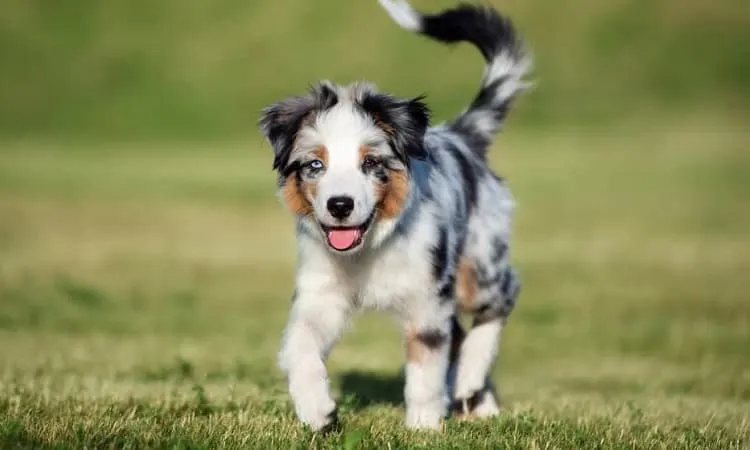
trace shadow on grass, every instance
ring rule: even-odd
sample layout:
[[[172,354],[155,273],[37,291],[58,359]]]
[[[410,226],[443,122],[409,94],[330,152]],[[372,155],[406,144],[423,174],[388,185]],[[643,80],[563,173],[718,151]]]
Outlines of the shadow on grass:
[[[353,396],[355,399],[351,406],[355,409],[364,409],[371,406],[380,405],[400,406],[403,402],[403,397],[404,377],[402,372],[391,374],[387,374],[372,372],[351,371],[343,374],[340,379],[341,392],[344,397]]]

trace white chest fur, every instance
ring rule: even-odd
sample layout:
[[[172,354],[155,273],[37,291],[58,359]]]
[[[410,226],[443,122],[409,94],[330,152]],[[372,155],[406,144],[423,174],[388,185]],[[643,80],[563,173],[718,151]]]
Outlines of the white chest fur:
[[[408,234],[395,236],[392,241],[373,251],[358,258],[337,258],[324,249],[319,243],[301,239],[300,243],[301,257],[297,275],[298,294],[311,294],[322,299],[329,297],[345,298],[349,300],[349,307],[354,310],[376,309],[390,311],[398,315],[408,315],[411,310],[418,308],[420,302],[427,301],[434,291],[432,251],[435,239],[435,231],[429,222],[420,222]]]
[[[414,303],[429,295],[433,287],[430,248],[413,239],[404,238],[382,250],[368,265],[360,276],[359,282],[358,303],[363,309],[380,309],[391,310],[397,313],[404,313],[413,307]]]

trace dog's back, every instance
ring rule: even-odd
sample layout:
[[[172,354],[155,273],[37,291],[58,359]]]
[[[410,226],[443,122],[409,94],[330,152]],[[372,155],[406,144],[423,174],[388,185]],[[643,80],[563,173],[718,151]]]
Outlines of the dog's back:
[[[451,283],[450,274],[457,271],[460,303],[470,311],[481,311],[484,316],[495,314],[507,315],[512,308],[519,288],[517,278],[508,264],[508,246],[513,202],[508,187],[487,165],[487,152],[515,97],[529,85],[523,78],[531,67],[531,60],[527,56],[511,22],[489,7],[464,5],[432,15],[418,12],[404,1],[380,0],[381,4],[401,27],[445,43],[469,42],[477,47],[487,61],[479,92],[464,111],[454,121],[429,129],[425,137],[425,146],[430,158],[432,176],[424,177],[427,192],[435,194],[436,201],[449,202],[438,210],[449,212],[444,221],[454,226],[459,245],[446,244],[448,255],[445,259],[447,266],[455,259],[457,267],[445,267],[444,283]],[[451,247],[460,254],[453,258]],[[455,191],[441,195],[439,191]]]
[[[444,228],[434,259],[439,272],[439,291],[458,301],[458,309],[474,316],[474,325],[466,336],[457,319],[453,319],[452,330],[455,352],[449,372],[448,387],[463,411],[481,415],[490,415],[496,412],[497,402],[491,383],[486,376],[496,355],[500,330],[515,304],[520,288],[519,278],[509,263],[510,233],[513,201],[509,190],[501,178],[493,174],[487,163],[487,153],[516,96],[528,86],[523,78],[532,66],[511,23],[489,7],[463,5],[432,15],[419,13],[404,1],[380,0],[381,4],[401,27],[445,43],[470,42],[478,48],[487,62],[480,89],[465,111],[448,123],[429,129],[425,137],[426,152],[430,155],[426,172],[431,175],[422,178],[431,201],[440,204],[436,209]]]

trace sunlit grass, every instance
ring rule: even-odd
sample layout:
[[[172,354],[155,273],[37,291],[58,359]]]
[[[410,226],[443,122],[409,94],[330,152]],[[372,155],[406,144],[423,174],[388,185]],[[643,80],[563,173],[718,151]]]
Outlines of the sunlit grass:
[[[294,247],[292,222],[275,199],[268,147],[252,142],[173,148],[158,146],[99,148],[5,144],[0,159],[0,413],[0,442],[3,446],[310,447],[345,447],[355,441],[366,447],[556,447],[723,448],[747,446],[750,374],[749,230],[750,156],[747,152],[748,130],[727,120],[703,120],[595,132],[511,133],[493,151],[494,163],[509,180],[518,202],[513,258],[523,274],[524,293],[503,337],[501,361],[495,372],[507,412],[491,423],[463,424],[449,421],[442,436],[412,434],[402,429],[402,353],[397,326],[384,316],[358,318],[330,358],[331,377],[343,407],[344,435],[314,436],[296,423],[274,361],[292,290]]]

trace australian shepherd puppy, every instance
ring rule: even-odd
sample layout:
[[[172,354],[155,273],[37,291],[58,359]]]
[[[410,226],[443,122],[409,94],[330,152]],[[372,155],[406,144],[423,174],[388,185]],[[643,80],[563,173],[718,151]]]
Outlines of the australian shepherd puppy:
[[[477,47],[487,61],[479,92],[464,112],[451,122],[430,127],[428,108],[421,97],[400,99],[377,90],[373,85],[361,82],[344,87],[321,81],[305,95],[286,98],[264,109],[259,126],[273,147],[279,194],[297,218],[298,262],[290,316],[278,360],[288,376],[288,387],[299,419],[316,431],[337,425],[336,405],[330,393],[325,359],[353,314],[366,308],[390,311],[402,327],[406,355],[405,378],[406,423],[408,427],[435,429],[451,410],[477,418],[498,414],[498,401],[489,375],[498,351],[500,333],[516,301],[520,284],[508,260],[513,201],[506,183],[488,168],[487,152],[515,97],[527,86],[523,79],[531,64],[510,22],[491,8],[464,5],[433,15],[421,14],[403,0],[380,0],[381,5],[401,27],[445,43],[467,41]],[[472,328],[465,333],[456,317],[460,312],[473,316]]]

